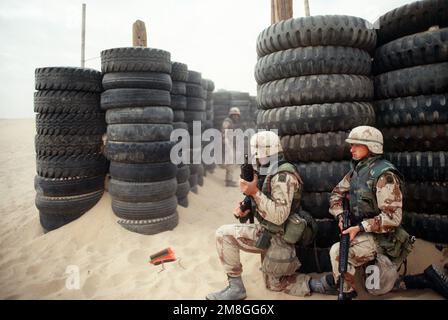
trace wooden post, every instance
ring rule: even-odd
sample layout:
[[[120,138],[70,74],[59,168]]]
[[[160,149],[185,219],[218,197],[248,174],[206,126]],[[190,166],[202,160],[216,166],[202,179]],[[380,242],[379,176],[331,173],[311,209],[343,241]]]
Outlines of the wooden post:
[[[140,20],[136,20],[134,24],[133,25],[133,46],[136,46],[147,47],[147,37],[145,24],[144,22]]]
[[[293,0],[271,0],[271,24],[272,24],[285,20],[289,19],[293,17]]]
[[[309,2],[308,0],[304,0],[304,6],[305,12],[305,16],[308,17],[310,16]]]
[[[81,44],[81,67],[84,68],[85,66],[85,32],[86,14],[86,5],[84,2],[82,5],[82,25]]]

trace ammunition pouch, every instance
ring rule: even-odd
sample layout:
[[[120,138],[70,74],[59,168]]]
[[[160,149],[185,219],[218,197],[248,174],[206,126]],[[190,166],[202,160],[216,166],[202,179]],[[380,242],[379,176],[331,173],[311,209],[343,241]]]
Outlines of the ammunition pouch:
[[[376,234],[376,241],[378,245],[386,256],[388,256],[390,260],[398,266],[405,260],[414,247],[415,237],[409,235],[403,227],[401,226],[395,228],[395,230],[391,232],[383,234]]]
[[[300,267],[300,263],[296,255],[295,246],[291,244],[286,243],[280,236],[272,236],[271,244],[264,257],[261,269],[264,273],[270,274],[277,277],[294,274],[296,270]]]
[[[287,243],[292,244],[296,244],[303,236],[305,230],[306,230],[307,226],[307,222],[297,214],[293,213],[294,214],[290,214],[290,215],[285,223],[285,230],[283,236],[283,238]]]

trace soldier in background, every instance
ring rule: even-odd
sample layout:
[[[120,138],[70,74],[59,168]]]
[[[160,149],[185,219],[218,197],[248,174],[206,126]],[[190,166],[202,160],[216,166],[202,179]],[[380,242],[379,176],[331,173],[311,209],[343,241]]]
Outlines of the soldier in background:
[[[234,162],[236,150],[235,151],[235,146],[232,140],[232,136],[228,130],[234,130],[239,128],[241,114],[239,108],[235,107],[231,107],[229,111],[229,116],[224,119],[222,126],[222,134],[224,141],[224,146],[226,163],[224,165],[226,171],[225,180],[225,187],[236,187],[237,185],[233,178],[236,165]]]

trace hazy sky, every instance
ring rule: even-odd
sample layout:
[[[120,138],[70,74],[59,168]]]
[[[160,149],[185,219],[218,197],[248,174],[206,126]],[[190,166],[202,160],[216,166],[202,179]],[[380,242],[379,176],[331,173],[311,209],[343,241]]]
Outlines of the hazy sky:
[[[0,53],[0,118],[16,118],[33,117],[34,68],[49,66],[80,66],[81,11],[82,3],[87,3],[86,42],[86,60],[86,67],[100,70],[100,52],[106,49],[132,45],[132,25],[135,20],[139,19],[145,22],[148,36],[148,46],[170,51],[172,61],[187,62],[189,69],[202,72],[203,76],[214,81],[217,89],[222,88],[249,92],[256,96],[256,84],[253,74],[256,57],[255,43],[258,35],[262,30],[270,25],[270,0],[129,0],[125,1],[109,0],[0,0],[0,38],[2,42]],[[413,1],[405,0],[309,0],[311,15],[340,14],[358,16],[373,22],[381,15],[392,9]],[[294,17],[304,16],[303,0],[294,0]]]

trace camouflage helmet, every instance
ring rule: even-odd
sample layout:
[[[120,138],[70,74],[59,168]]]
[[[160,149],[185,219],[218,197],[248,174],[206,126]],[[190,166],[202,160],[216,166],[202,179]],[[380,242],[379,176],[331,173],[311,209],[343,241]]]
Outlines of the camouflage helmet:
[[[269,157],[276,154],[283,151],[282,150],[280,139],[277,134],[271,131],[262,131],[258,132],[251,137],[250,144],[251,149],[254,154],[256,158],[262,158]]]
[[[231,107],[233,108],[230,108],[229,113],[229,115],[239,115],[241,114],[239,108],[235,107]]]
[[[351,144],[361,144],[367,146],[370,152],[377,154],[383,154],[383,136],[381,132],[377,129],[373,127],[369,126],[359,126],[352,129],[348,137],[345,141]]]

